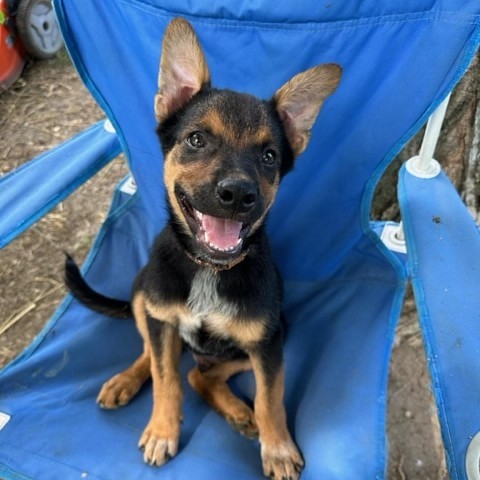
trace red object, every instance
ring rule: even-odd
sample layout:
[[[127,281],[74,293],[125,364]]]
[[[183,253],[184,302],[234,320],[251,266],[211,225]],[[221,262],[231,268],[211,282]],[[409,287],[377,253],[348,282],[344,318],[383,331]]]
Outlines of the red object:
[[[0,0],[0,92],[10,86],[20,75],[26,60],[25,54],[19,39],[13,29],[9,27],[12,25],[9,20],[7,3],[6,0]]]

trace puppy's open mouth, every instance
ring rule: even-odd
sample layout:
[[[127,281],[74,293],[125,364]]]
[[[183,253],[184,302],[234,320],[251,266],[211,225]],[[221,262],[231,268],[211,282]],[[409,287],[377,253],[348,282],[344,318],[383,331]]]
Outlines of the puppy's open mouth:
[[[211,253],[224,256],[234,256],[240,252],[243,242],[250,230],[250,224],[230,219],[216,217],[196,210],[188,201],[183,194],[179,198],[181,207],[188,224],[195,234],[197,240],[205,249]]]

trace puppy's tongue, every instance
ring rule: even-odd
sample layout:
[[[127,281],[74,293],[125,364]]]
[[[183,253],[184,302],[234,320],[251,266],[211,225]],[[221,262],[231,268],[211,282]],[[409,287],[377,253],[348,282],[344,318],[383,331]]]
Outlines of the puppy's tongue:
[[[234,249],[241,241],[239,237],[242,226],[242,223],[234,220],[219,218],[203,214],[201,220],[202,228],[205,233],[205,241],[216,249],[227,250]]]

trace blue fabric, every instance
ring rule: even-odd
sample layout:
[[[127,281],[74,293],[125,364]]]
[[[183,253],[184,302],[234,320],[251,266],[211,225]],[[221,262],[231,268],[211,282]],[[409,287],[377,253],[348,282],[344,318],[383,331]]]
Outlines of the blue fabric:
[[[352,253],[352,244],[363,234],[359,206],[368,179],[387,153],[426,112],[438,96],[446,94],[452,87],[457,75],[471,56],[478,25],[471,2],[439,2],[412,12],[413,2],[388,2],[393,12],[371,0],[350,18],[343,18],[346,1],[332,5],[340,19],[332,18],[329,8],[314,7],[313,3],[291,8],[294,22],[276,23],[276,13],[271,20],[268,3],[259,2],[246,9],[241,2],[227,2],[229,7],[215,10],[215,2],[190,2],[188,18],[198,33],[210,67],[214,85],[236,89],[268,98],[286,81],[301,70],[322,62],[338,62],[344,67],[343,79],[335,95],[327,101],[315,126],[307,153],[299,161],[295,172],[286,179],[271,216],[274,246],[280,254],[282,274],[290,278],[324,279],[341,268],[345,256]],[[154,134],[155,124],[152,100],[156,90],[161,41],[164,29],[179,8],[159,0],[103,1],[86,0],[82,2],[57,2],[57,11],[68,27],[66,41],[81,73],[111,117],[122,139],[151,220],[159,231],[166,218],[158,213],[163,209],[162,165],[159,144]],[[220,18],[225,10],[233,10],[228,19]],[[317,221],[329,226],[318,233]],[[294,197],[296,209],[290,208]],[[284,12],[288,6],[282,2]]]
[[[478,402],[480,398],[480,372],[478,360],[480,353],[480,339],[478,326],[480,322],[480,296],[478,290],[480,282],[480,237],[478,229],[451,182],[444,173],[432,179],[417,179],[402,169],[399,181],[399,193],[409,255],[408,260],[433,383],[433,389],[439,410],[444,443],[446,448],[451,480],[466,479],[465,462],[466,451],[472,437],[480,430],[480,419],[478,415]]]
[[[220,2],[157,0],[55,0],[55,5],[69,50],[84,81],[114,123],[140,189],[137,198],[116,194],[111,217],[101,232],[85,269],[89,281],[104,293],[127,299],[134,275],[146,260],[149,245],[166,220],[162,179],[162,159],[156,135],[153,108],[162,34],[171,17],[183,12],[199,34],[216,86],[238,89],[267,98],[295,73],[321,62],[340,62],[345,75],[336,94],[327,100],[314,129],[311,144],[281,188],[268,224],[274,251],[286,283],[285,308],[289,327],[285,350],[286,374],[286,402],[291,429],[307,461],[303,479],[382,479],[385,471],[385,404],[389,355],[407,278],[401,261],[384,247],[370,227],[368,213],[375,183],[394,155],[459,79],[478,46],[480,5],[459,0],[334,2],[327,4],[306,0],[295,6],[285,0],[277,2]],[[0,410],[13,416],[0,434],[0,474],[7,478],[77,478],[84,472],[89,478],[108,479],[163,478],[167,479],[262,478],[258,444],[238,436],[186,386],[183,425],[179,456],[157,471],[145,466],[135,446],[151,410],[151,390],[146,386],[132,404],[115,412],[100,412],[93,402],[103,381],[132,362],[141,347],[133,323],[103,319],[68,299],[39,339],[0,378]],[[254,388],[250,373],[233,380],[235,390],[251,400]],[[192,363],[187,354],[181,362],[184,374]]]
[[[116,134],[108,133],[104,128],[103,120],[78,135],[31,161],[14,171],[0,178],[0,249],[5,246],[58,204],[83,183],[96,173],[107,163],[122,152]]]
[[[291,427],[308,463],[302,479],[335,479],[382,478],[385,465],[384,426],[386,383],[389,353],[395,324],[401,304],[405,280],[396,278],[374,262],[365,262],[352,268],[351,275],[356,281],[336,280],[309,282],[286,282],[286,313],[290,326],[285,350],[287,403]],[[0,434],[0,477],[9,479],[16,471],[31,479],[74,479],[84,472],[92,479],[155,479],[161,473],[144,464],[136,445],[149,416],[152,402],[150,385],[130,405],[117,411],[101,411],[94,402],[103,381],[131,363],[141,350],[141,342],[133,322],[108,319],[93,313],[69,298],[36,343],[3,373],[0,385],[0,411],[13,417]],[[161,478],[210,480],[228,475],[241,480],[262,478],[259,445],[236,434],[184,381],[184,418],[179,456],[162,468]],[[140,199],[117,192],[110,215],[98,238],[85,268],[89,282],[97,289],[120,298],[128,298],[130,284],[135,274],[147,258],[149,241],[154,234],[151,224],[145,221],[145,209]],[[254,393],[253,378],[250,372],[233,380],[233,388],[252,401]],[[190,354],[185,353],[182,360],[182,379],[193,364]],[[128,262],[117,261],[126,251],[130,257]]]

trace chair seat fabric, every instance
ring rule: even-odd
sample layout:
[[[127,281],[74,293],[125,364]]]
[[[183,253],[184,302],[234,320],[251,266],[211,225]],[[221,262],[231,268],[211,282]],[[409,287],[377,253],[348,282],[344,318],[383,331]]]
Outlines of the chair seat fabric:
[[[0,477],[21,478],[44,479],[73,478],[115,479],[194,478],[199,480],[217,478],[262,479],[259,443],[240,436],[190,388],[184,379],[193,362],[189,351],[182,356],[182,376],[184,380],[184,419],[179,455],[158,471],[144,464],[137,443],[149,417],[152,405],[151,385],[146,386],[129,405],[114,411],[101,410],[94,402],[103,382],[130,364],[141,351],[142,344],[133,321],[110,319],[93,313],[69,297],[39,339],[12,365],[3,373],[0,385],[0,411],[12,417],[0,434]],[[385,466],[385,399],[389,352],[406,280],[389,274],[374,263],[357,264],[342,281],[286,282],[286,314],[289,322],[285,352],[286,376],[286,402],[291,428],[306,459],[306,468],[302,479],[335,479],[382,478]],[[136,272],[146,260],[149,242],[142,237],[153,237],[154,231],[144,218],[146,212],[139,197],[130,197],[118,190],[110,215],[98,238],[85,268],[88,281],[99,290],[120,298],[128,298],[130,285]],[[247,372],[232,380],[234,390],[251,403],[254,395],[253,375]],[[120,261],[128,251],[130,262]]]

